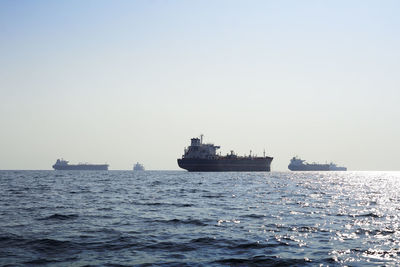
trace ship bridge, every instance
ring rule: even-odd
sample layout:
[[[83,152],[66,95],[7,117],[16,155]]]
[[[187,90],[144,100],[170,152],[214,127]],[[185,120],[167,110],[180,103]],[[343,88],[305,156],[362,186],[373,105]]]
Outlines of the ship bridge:
[[[191,141],[191,145],[186,149],[185,149],[183,157],[186,158],[210,159],[214,159],[217,158],[216,154],[216,150],[220,148],[220,146],[216,146],[213,144],[207,143],[209,144],[203,144],[203,135],[201,135],[201,138],[192,138]]]

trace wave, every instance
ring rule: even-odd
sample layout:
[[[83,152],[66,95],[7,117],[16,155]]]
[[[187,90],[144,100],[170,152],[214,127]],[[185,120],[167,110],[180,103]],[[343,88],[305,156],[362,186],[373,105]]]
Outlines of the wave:
[[[100,240],[98,241],[85,243],[85,249],[89,249],[97,251],[117,251],[125,249],[129,249],[141,247],[144,245],[135,238],[131,237],[126,237],[122,236],[105,242]]]
[[[267,266],[265,265],[272,266],[304,266],[308,264],[312,265],[315,264],[306,259],[287,259],[279,258],[276,256],[256,256],[249,258],[228,258],[217,260],[210,263],[215,264],[231,265],[240,266]]]
[[[246,214],[248,215],[243,215],[243,217],[252,218],[256,218],[254,219],[260,218],[264,218],[267,216],[264,214]]]
[[[383,217],[383,215],[375,213],[367,213],[365,214],[349,214],[349,216],[354,217],[366,217],[379,218]]]
[[[9,233],[9,234],[4,235],[0,235],[0,248],[3,247],[8,247],[17,245],[25,243],[26,239],[25,239],[21,236],[14,234]]]
[[[173,203],[155,202],[133,202],[132,204],[136,205],[151,206],[165,206],[182,207],[190,207],[194,206],[193,204],[185,203]]]
[[[71,253],[71,250],[74,250],[80,247],[80,244],[68,241],[64,241],[55,239],[47,238],[34,239],[26,237],[16,235],[12,234],[9,234],[4,236],[4,235],[0,237],[0,247],[11,249],[22,249],[25,251],[34,251],[42,253],[51,254],[57,254],[66,252]]]
[[[193,251],[197,249],[194,245],[193,247],[190,243],[180,243],[164,241],[165,242],[157,242],[157,243],[145,246],[145,249],[154,250],[162,250],[178,252]]]
[[[231,247],[231,249],[257,249],[273,247],[286,246],[286,244],[284,243],[267,243],[269,244],[263,243],[254,242],[251,242],[247,243],[242,243],[235,246]]]
[[[206,237],[203,237],[199,238],[193,239],[189,242],[195,244],[207,245],[211,245],[215,244],[217,240],[214,238]]]
[[[201,197],[208,198],[221,198],[226,196],[225,194],[219,193],[212,194],[208,193],[210,194],[206,194]]]
[[[74,219],[80,217],[76,214],[65,214],[67,215],[61,214],[57,214],[58,213],[38,219],[39,220],[65,220]]]
[[[55,239],[47,238],[42,238],[44,239],[39,239],[29,240],[26,245],[32,246],[35,250],[47,252],[64,250],[68,250],[74,247],[76,244],[72,242],[68,241],[63,241]]]
[[[196,219],[190,219],[184,220],[176,219],[172,219],[170,220],[152,220],[152,222],[162,223],[169,224],[183,224],[199,226],[207,226],[208,224]]]
[[[384,236],[387,235],[392,235],[397,232],[393,229],[386,229],[388,228],[381,229],[377,229],[371,230],[373,229],[367,229],[357,228],[355,231],[356,234],[362,234],[371,236],[380,235]]]
[[[45,258],[39,258],[37,259],[26,261],[25,260],[24,264],[43,265],[61,262],[64,262],[65,260],[66,259],[60,260],[62,261],[58,260]]]

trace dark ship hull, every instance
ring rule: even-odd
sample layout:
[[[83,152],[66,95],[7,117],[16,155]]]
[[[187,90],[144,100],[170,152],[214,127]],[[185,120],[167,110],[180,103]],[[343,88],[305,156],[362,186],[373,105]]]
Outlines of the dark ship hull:
[[[296,166],[290,165],[288,166],[289,170],[294,171],[330,171],[330,166],[327,164],[303,164],[305,165]]]
[[[56,165],[56,164],[52,166],[55,170],[90,170],[88,171],[95,170],[108,170],[108,165],[106,164],[86,164],[68,165]]]
[[[253,158],[228,158],[206,159],[186,158],[178,159],[178,163],[179,167],[187,170],[190,172],[227,172],[231,171],[238,172],[240,171],[245,172],[253,172],[270,171],[270,166],[273,159],[272,157],[255,157]]]

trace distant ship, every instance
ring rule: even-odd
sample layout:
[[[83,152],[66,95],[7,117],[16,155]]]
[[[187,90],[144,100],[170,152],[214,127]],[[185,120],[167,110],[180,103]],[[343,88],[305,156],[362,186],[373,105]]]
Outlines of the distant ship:
[[[134,165],[133,170],[136,171],[144,171],[145,169],[143,165],[138,162]]]
[[[333,163],[327,164],[311,163],[306,163],[305,160],[295,157],[293,157],[290,162],[288,166],[289,170],[294,171],[347,171],[347,167],[340,167]]]
[[[197,138],[191,138],[191,144],[188,148],[184,150],[184,154],[181,158],[177,160],[179,167],[190,172],[216,172],[239,171],[270,171],[270,165],[273,159],[272,157],[265,156],[265,151],[263,157],[252,156],[250,151],[250,156],[237,156],[233,151],[225,156],[217,155],[215,151],[221,147],[210,144],[203,144],[203,137],[201,134],[201,139]]]
[[[109,165],[107,164],[96,164],[80,163],[75,165],[69,164],[69,162],[63,159],[57,159],[56,163],[52,166],[55,170],[108,170]]]

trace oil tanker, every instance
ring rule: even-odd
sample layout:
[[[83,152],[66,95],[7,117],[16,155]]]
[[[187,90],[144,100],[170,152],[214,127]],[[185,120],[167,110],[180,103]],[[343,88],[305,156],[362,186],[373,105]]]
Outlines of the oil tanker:
[[[340,167],[333,163],[327,164],[312,163],[308,163],[301,159],[297,157],[293,157],[291,160],[289,166],[288,164],[288,169],[292,171],[347,171],[347,167]]]
[[[265,151],[263,157],[251,156],[251,152],[249,156],[237,156],[233,151],[225,156],[218,155],[216,152],[220,147],[210,143],[206,144],[203,143],[203,137],[202,134],[200,138],[191,138],[191,145],[187,148],[185,148],[182,158],[177,159],[178,166],[190,172],[227,172],[232,171],[237,172],[241,171],[248,172],[262,172],[270,171],[270,167],[273,157],[265,156]]]
[[[107,164],[93,164],[85,163],[73,164],[69,164],[69,162],[63,159],[57,159],[56,163],[52,166],[55,170],[108,170],[109,165]]]

